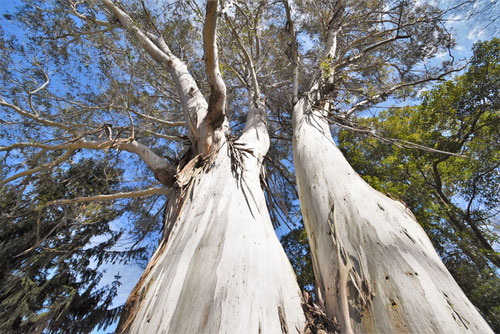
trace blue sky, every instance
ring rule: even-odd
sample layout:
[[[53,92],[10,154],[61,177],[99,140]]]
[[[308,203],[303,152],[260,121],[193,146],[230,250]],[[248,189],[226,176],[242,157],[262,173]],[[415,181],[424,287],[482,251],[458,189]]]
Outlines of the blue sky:
[[[456,59],[463,59],[471,57],[471,48],[473,43],[482,40],[488,39],[494,36],[494,27],[488,27],[484,29],[474,21],[461,21],[459,16],[455,16],[448,24],[449,28],[453,30],[457,44],[454,50],[454,55]],[[122,264],[111,265],[104,265],[105,273],[101,282],[102,285],[110,284],[115,278],[114,277],[118,272],[122,276],[121,280],[122,284],[118,290],[118,295],[114,301],[115,306],[123,304],[142,273],[143,269],[138,265],[130,264],[126,265]],[[16,0],[0,0],[0,24],[5,31],[9,33],[13,33],[21,37],[23,33],[21,29],[4,18],[3,14],[14,12],[15,6],[20,2]],[[113,228],[117,230],[124,227],[128,222],[123,221],[114,221]],[[115,326],[111,326],[104,330],[94,330],[92,334],[113,332]],[[277,230],[277,234],[281,235],[287,232],[287,228],[283,226]],[[437,59],[447,57],[447,54],[438,54]],[[495,4],[494,9],[498,11],[498,4],[492,0]],[[391,101],[387,101],[384,105],[389,106]],[[100,242],[97,239],[92,242]]]

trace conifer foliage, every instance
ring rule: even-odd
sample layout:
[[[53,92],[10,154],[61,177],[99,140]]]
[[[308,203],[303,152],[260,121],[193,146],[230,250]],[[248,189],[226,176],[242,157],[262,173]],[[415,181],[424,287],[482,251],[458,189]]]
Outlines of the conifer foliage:
[[[110,229],[110,222],[122,214],[106,202],[78,205],[54,205],[42,211],[35,208],[57,199],[108,193],[116,187],[121,170],[107,167],[105,162],[87,159],[75,164],[65,171],[61,169],[51,175],[47,173],[39,174],[33,181],[33,188],[20,197],[18,190],[12,187],[2,194],[0,201],[0,269],[0,333],[88,333],[97,325],[106,326],[113,321],[121,307],[113,307],[112,301],[120,284],[119,278],[107,285],[100,285],[103,263],[120,260],[141,255],[141,251],[118,251],[113,249],[123,232]]]

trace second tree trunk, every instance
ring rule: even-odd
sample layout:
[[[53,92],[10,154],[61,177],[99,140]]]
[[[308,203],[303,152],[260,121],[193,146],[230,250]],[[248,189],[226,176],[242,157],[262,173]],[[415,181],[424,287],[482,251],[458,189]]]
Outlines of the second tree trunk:
[[[438,256],[425,232],[405,205],[373,189],[353,170],[333,141],[328,124],[322,115],[313,112],[308,102],[304,98],[295,106],[293,149],[301,208],[310,244],[319,300],[326,308],[328,316],[337,318],[343,333],[492,333],[490,328],[459,287]]]

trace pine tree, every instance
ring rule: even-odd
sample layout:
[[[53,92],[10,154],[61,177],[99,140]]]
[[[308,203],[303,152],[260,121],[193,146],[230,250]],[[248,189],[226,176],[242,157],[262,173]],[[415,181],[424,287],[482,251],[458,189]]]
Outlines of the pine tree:
[[[123,233],[111,230],[109,223],[122,214],[107,203],[51,206],[49,210],[41,212],[35,208],[57,199],[110,193],[118,184],[119,176],[123,171],[107,167],[105,162],[88,159],[73,165],[67,170],[57,170],[54,174],[40,173],[32,181],[31,189],[23,195],[13,187],[3,192],[0,203],[0,266],[2,270],[0,274],[0,331],[4,333],[62,332],[71,333],[88,333],[96,326],[105,327],[114,321],[121,308],[111,306],[121,281],[117,280],[106,286],[98,286],[102,275],[102,264],[140,256],[144,250],[118,251],[112,248]],[[95,238],[104,239],[99,242],[90,242]]]

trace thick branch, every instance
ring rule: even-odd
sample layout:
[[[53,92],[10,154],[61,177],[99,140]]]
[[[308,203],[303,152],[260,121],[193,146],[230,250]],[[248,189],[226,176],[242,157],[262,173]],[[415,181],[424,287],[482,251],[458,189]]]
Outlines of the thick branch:
[[[37,208],[39,210],[46,207],[54,205],[58,205],[80,203],[87,202],[100,201],[113,200],[127,198],[135,198],[149,196],[159,194],[167,195],[171,192],[169,190],[163,187],[152,187],[145,189],[136,191],[115,193],[113,194],[99,195],[87,197],[81,197],[70,199],[63,199],[51,201],[46,203],[42,206]]]
[[[258,158],[261,162],[270,147],[270,141],[267,126],[267,115],[264,100],[253,90],[249,90],[248,94],[249,106],[245,127],[242,134],[238,140],[238,144],[244,145],[246,149],[251,150],[254,156]]]
[[[113,16],[117,18],[123,28],[130,32],[136,39],[145,49],[152,58],[161,63],[164,63],[168,66],[172,66],[174,56],[168,49],[168,52],[163,52],[166,50],[161,50],[147,37],[145,33],[140,30],[135,24],[128,14],[122,10],[110,0],[101,0],[105,7],[110,11]]]
[[[157,194],[169,195],[169,190],[165,188],[160,188],[154,187],[142,190],[129,192],[123,192],[112,194],[91,196],[89,197],[80,197],[72,199],[63,199],[51,201],[44,204],[36,208],[38,209],[40,218],[40,210],[41,210],[49,206],[56,205],[70,204],[87,202],[98,201],[113,200],[127,198],[133,198],[149,196]],[[36,244],[28,249],[17,255],[17,256],[21,256],[26,254],[32,251],[38,247],[54,233],[66,220],[64,219],[59,223],[53,227],[45,237],[41,238],[38,235]]]
[[[105,7],[110,11],[112,15],[118,19],[122,27],[129,31],[144,48],[152,58],[166,66],[175,81],[181,101],[185,117],[189,126],[193,146],[199,150],[203,150],[203,144],[209,134],[205,129],[205,125],[204,121],[207,111],[208,106],[194,79],[189,72],[185,63],[172,54],[165,41],[162,36],[155,36],[149,33],[145,33],[138,28],[132,20],[130,16],[109,0],[101,0]]]
[[[290,6],[287,0],[282,0],[285,7],[289,32],[291,43],[291,53],[292,57],[291,57],[293,72],[293,80],[292,84],[293,86],[292,90],[293,94],[293,99],[292,101],[295,105],[298,101],[298,91],[299,85],[298,81],[299,77],[299,59],[298,46],[295,29]]]
[[[152,171],[156,179],[163,184],[168,187],[174,186],[175,180],[176,167],[171,164],[161,157],[157,155],[151,150],[146,146],[136,141],[132,141],[128,142],[117,143],[116,146],[119,149],[133,153],[139,155]]]
[[[410,38],[407,36],[401,36],[398,35],[391,37],[374,44],[366,48],[358,54],[352,56],[340,63],[336,65],[336,68],[341,68],[353,63],[359,60],[363,57],[368,53],[373,51],[385,45],[393,42],[399,39],[403,39]]]
[[[7,146],[0,147],[0,151],[7,151],[18,148],[34,147],[52,151],[61,150],[68,150],[63,156],[51,163],[21,172],[0,182],[0,186],[24,176],[31,175],[45,168],[48,168],[64,161],[77,149],[87,149],[102,150],[110,148],[115,148],[132,153],[137,154],[148,166],[153,172],[156,179],[167,187],[173,186],[175,182],[176,167],[171,164],[161,157],[157,155],[146,146],[136,141],[115,140],[111,139],[103,142],[87,141],[83,139],[57,145],[51,145],[40,143],[18,143]]]
[[[226,17],[226,21],[228,24],[235,38],[239,48],[243,54],[244,58],[247,63],[247,69],[249,72],[251,78],[251,82],[254,90],[260,95],[260,91],[257,76],[254,65],[253,61],[249,53],[243,44],[239,35],[234,25],[231,20],[227,15]]]
[[[338,35],[342,28],[339,17],[342,13],[344,9],[341,0],[336,0],[334,11],[328,24],[327,37],[326,44],[321,57],[318,66],[314,75],[313,76],[309,85],[309,92],[317,91],[319,87],[319,81],[321,78],[322,68],[322,63],[327,62],[329,63],[336,58],[337,48],[337,39]],[[334,76],[334,68],[328,76],[327,80],[332,81]]]
[[[208,124],[212,126],[213,129],[219,128],[225,120],[226,87],[219,70],[218,50],[216,37],[217,33],[217,22],[218,14],[217,9],[218,5],[218,1],[207,1],[206,8],[206,17],[203,31],[204,45],[205,61],[206,71],[211,90],[208,109],[207,120]]]
[[[254,155],[261,161],[269,149],[270,141],[267,126],[267,116],[264,99],[262,98],[256,72],[252,58],[243,44],[239,35],[235,27],[229,17],[226,16],[226,20],[237,42],[239,48],[243,54],[246,62],[246,66],[250,76],[250,87],[248,87],[248,101],[249,105],[247,117],[244,130],[238,141],[239,144],[245,145],[246,148],[252,151]]]

